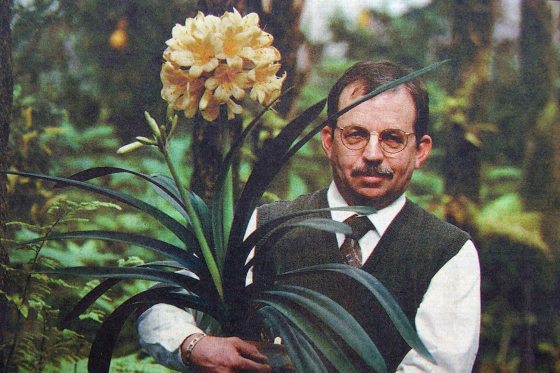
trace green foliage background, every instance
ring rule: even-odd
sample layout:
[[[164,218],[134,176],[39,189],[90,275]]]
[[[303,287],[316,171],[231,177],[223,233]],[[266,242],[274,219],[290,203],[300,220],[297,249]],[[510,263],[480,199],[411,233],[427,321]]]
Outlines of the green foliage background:
[[[163,171],[163,163],[154,150],[144,149],[125,157],[116,155],[115,149],[147,131],[142,114],[145,109],[162,118],[166,108],[160,97],[159,69],[165,40],[169,38],[172,26],[195,14],[195,2],[186,0],[152,1],[65,0],[14,2],[13,36],[14,42],[15,113],[10,136],[11,159],[14,169],[64,176],[91,166],[123,166],[150,174]],[[524,153],[527,135],[515,42],[510,39],[495,45],[487,125],[476,133],[482,155],[480,200],[453,200],[446,194],[443,170],[445,137],[451,120],[457,120],[462,98],[450,97],[448,82],[454,78],[445,68],[426,78],[431,97],[432,131],[436,146],[426,166],[414,175],[409,196],[443,219],[452,210],[460,211],[461,224],[473,235],[480,254],[483,277],[483,320],[481,342],[476,370],[482,372],[518,372],[526,349],[530,348],[537,371],[560,372],[560,330],[557,250],[542,237],[543,215],[526,207],[520,192],[525,172]],[[62,314],[95,283],[30,274],[31,270],[71,265],[118,264],[156,259],[145,250],[91,241],[63,243],[49,242],[42,246],[13,249],[10,253],[10,284],[0,292],[11,303],[10,326],[4,351],[12,351],[12,370],[23,372],[84,371],[89,342],[100,319],[127,295],[150,284],[135,281],[115,290],[69,330],[61,330],[57,324]],[[398,18],[379,11],[365,11],[356,26],[339,17],[330,21],[334,40],[348,45],[345,58],[329,58],[313,52],[313,67],[297,104],[302,109],[324,97],[331,84],[354,60],[387,58],[417,69],[449,56],[449,44],[442,41],[449,37],[451,1],[435,1],[428,7],[411,10]],[[10,177],[10,240],[25,240],[47,232],[77,227],[159,233],[158,225],[134,212],[70,190],[57,190],[36,180]],[[291,198],[327,185],[331,177],[318,140],[308,143],[277,179],[267,195],[268,200]],[[112,370],[116,372],[166,372],[138,349],[131,326],[122,338]],[[182,177],[190,176],[190,124],[184,117],[172,152],[181,165]],[[160,203],[154,193],[132,179],[115,177],[105,181],[154,203]],[[266,136],[247,144],[240,161],[239,178],[246,178],[255,144],[267,141]],[[126,20],[126,43],[120,48],[111,47],[107,38],[120,27],[119,20]],[[285,121],[277,116],[268,114],[264,123],[271,136]],[[326,45],[309,45],[314,52],[323,50]]]

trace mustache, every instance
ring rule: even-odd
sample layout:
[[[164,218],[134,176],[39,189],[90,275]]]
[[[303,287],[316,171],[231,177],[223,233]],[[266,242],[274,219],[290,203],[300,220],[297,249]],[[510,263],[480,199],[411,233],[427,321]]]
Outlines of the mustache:
[[[382,164],[364,164],[364,165],[354,168],[351,173],[351,176],[355,177],[362,176],[379,176],[383,177],[392,178],[394,174],[393,170],[389,167]]]

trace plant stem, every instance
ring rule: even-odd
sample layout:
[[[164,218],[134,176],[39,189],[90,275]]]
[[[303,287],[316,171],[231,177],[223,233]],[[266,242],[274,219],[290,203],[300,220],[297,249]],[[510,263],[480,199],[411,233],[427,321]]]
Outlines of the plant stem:
[[[22,318],[23,317],[22,312],[18,310],[15,323],[16,328],[5,365],[6,371],[9,371],[10,365],[21,336],[24,332],[21,326]],[[21,303],[22,307],[28,301],[29,291],[32,279],[32,273],[36,270],[40,253],[46,242],[45,239],[36,250],[32,262],[31,268],[26,278],[22,294]],[[66,214],[65,212],[64,214],[58,217],[53,224],[49,227],[45,236],[46,237],[50,236],[54,229]]]
[[[215,259],[209,246],[203,230],[201,222],[188,197],[185,190],[182,186],[177,172],[170,158],[170,156],[166,146],[160,142],[159,148],[163,155],[177,187],[191,222],[195,236],[199,244],[205,261],[219,296],[223,301],[223,287],[220,273]]]

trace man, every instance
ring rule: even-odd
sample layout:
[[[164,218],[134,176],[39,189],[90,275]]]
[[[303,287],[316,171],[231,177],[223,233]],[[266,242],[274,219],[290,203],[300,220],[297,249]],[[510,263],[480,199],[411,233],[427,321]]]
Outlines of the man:
[[[379,210],[366,218],[366,234],[348,251],[344,236],[304,230],[291,232],[275,243],[280,248],[274,258],[274,265],[283,271],[309,265],[330,262],[347,262],[373,274],[391,291],[409,318],[414,321],[417,332],[437,363],[433,364],[408,347],[391,324],[383,310],[367,294],[348,282],[326,276],[305,279],[307,286],[331,296],[347,309],[364,327],[387,361],[389,371],[408,372],[471,372],[478,345],[480,314],[480,272],[476,250],[468,235],[457,228],[432,216],[404,197],[414,171],[422,166],[431,151],[433,141],[427,133],[428,119],[428,95],[422,82],[416,79],[375,97],[357,106],[323,128],[321,134],[323,149],[332,166],[333,180],[329,188],[301,197],[291,202],[280,202],[260,207],[252,221],[252,228],[286,212],[304,208],[335,207],[351,205],[369,205]],[[179,369],[183,367],[181,360],[196,366],[202,372],[270,371],[265,358],[250,344],[237,338],[222,338],[202,335],[195,325],[193,316],[172,306],[158,305],[142,315],[138,322],[141,344],[161,362]],[[330,91],[328,99],[329,116],[377,87],[406,75],[408,71],[388,62],[361,62],[348,69]],[[351,212],[337,211],[330,214],[334,220],[344,221],[351,216]],[[255,282],[266,274],[266,269],[254,268]]]

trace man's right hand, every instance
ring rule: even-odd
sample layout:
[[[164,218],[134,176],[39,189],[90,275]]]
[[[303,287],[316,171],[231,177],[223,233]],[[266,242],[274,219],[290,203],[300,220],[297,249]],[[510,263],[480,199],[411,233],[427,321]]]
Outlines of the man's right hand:
[[[225,373],[252,372],[267,373],[271,372],[271,368],[267,363],[267,357],[258,351],[255,345],[236,337],[218,337],[206,336],[197,343],[192,350],[190,356],[190,363],[195,366],[197,372],[208,373]],[[181,345],[181,351],[183,356],[188,345],[189,337]]]

